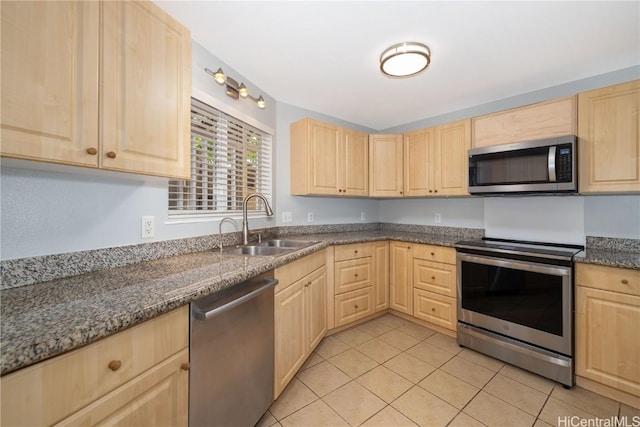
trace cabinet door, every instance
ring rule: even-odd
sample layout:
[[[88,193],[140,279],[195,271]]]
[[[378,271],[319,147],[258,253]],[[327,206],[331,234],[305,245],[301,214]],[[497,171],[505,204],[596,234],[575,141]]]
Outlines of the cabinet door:
[[[395,310],[408,314],[413,314],[412,268],[412,252],[410,244],[399,242],[390,242],[390,262],[389,266],[390,294],[390,299],[389,308]]]
[[[187,348],[100,399],[60,422],[55,426],[102,425],[157,425],[188,426],[188,367],[189,356]]]
[[[191,78],[191,41],[189,31],[151,2],[109,2],[103,2],[102,67],[102,151],[100,155],[100,166],[109,169],[188,179],[190,171],[190,100]]]
[[[370,196],[383,197],[401,197],[403,194],[403,154],[402,135],[381,135],[369,135],[369,151],[370,149],[369,162]]]
[[[434,193],[440,195],[468,195],[467,186],[468,188],[468,157],[467,150],[470,149],[471,141],[470,120],[463,120],[454,123],[438,126],[435,147],[435,154],[434,161],[435,165],[434,182]]]
[[[369,164],[368,135],[354,130],[346,129],[342,129],[342,135],[344,155],[341,155],[342,163],[341,169],[344,177],[344,181],[341,187],[342,193],[348,196],[367,196],[369,192]]]
[[[640,297],[578,286],[576,291],[576,374],[636,396],[640,396],[640,332]]]
[[[304,278],[305,296],[305,309],[308,319],[304,321],[308,327],[306,355],[310,354],[325,336],[327,329],[327,282],[326,268],[322,267]]]
[[[640,81],[631,82],[579,94],[579,117],[578,124],[580,173],[579,182],[580,192],[640,192]]]
[[[562,136],[576,133],[576,96],[570,96],[499,112],[484,116],[472,118],[473,135],[472,142],[473,147],[480,147],[532,140]]]
[[[373,243],[374,256],[373,261],[374,265],[373,269],[374,307],[374,313],[389,308],[389,243],[385,241],[386,242],[377,242]]]
[[[414,132],[403,134],[404,176],[404,180],[403,184],[404,192],[404,196],[425,196],[433,193],[433,183],[432,183],[434,171],[433,152],[433,142],[434,134],[432,129],[425,129]]]
[[[305,291],[304,278],[274,296],[275,311],[275,363],[274,398],[278,397],[303,363],[306,357],[307,346],[306,341],[305,323],[307,316],[305,312]]]
[[[309,150],[308,171],[308,191],[310,194],[325,195],[337,195],[339,188],[339,161],[340,145],[339,140],[338,127],[325,123],[313,120],[309,120],[308,137]]]
[[[98,167],[98,102],[99,2],[59,2],[2,1],[0,5],[1,11],[1,49],[2,53],[1,70],[1,148],[3,156]]]

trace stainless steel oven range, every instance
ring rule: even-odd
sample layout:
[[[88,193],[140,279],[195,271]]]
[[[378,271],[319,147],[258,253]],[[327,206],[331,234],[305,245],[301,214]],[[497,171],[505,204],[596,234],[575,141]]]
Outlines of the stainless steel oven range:
[[[455,245],[457,252],[457,314],[458,318],[457,337],[459,344],[536,373],[571,387],[574,383],[573,349],[574,345],[574,300],[573,257],[584,248],[576,245],[560,245],[486,238],[479,241],[461,241]]]

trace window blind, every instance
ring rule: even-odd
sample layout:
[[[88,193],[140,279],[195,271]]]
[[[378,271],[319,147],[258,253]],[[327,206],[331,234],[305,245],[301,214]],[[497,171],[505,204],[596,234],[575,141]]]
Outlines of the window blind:
[[[174,217],[187,217],[241,212],[243,199],[249,194],[262,193],[272,205],[272,136],[242,121],[192,98],[191,109],[191,176],[189,180],[173,180],[169,182],[169,216]],[[247,206],[249,211],[264,211],[263,202],[258,198],[252,198]]]

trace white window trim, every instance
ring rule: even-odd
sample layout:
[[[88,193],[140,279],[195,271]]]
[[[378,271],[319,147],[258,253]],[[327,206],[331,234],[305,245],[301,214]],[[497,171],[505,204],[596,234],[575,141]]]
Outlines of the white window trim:
[[[274,152],[275,130],[245,113],[234,108],[203,91],[192,87],[191,97],[212,107],[224,113],[234,117],[262,131],[271,135],[272,155],[272,163],[274,160]],[[168,225],[177,224],[214,222],[218,222],[225,217],[230,217],[238,220],[242,220],[242,214],[236,212],[232,213],[218,212],[207,212],[200,214],[184,214],[174,213],[170,214],[164,224]],[[268,218],[265,212],[253,212],[249,211],[246,217],[257,219]],[[273,163],[271,172],[272,190],[272,197],[274,197],[275,187],[273,181]]]

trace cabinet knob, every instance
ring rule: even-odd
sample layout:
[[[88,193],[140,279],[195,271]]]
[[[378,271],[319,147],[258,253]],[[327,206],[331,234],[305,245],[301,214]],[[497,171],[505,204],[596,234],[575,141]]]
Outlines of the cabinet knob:
[[[429,193],[432,193],[432,190],[429,190]]]
[[[358,275],[358,274],[354,274],[354,275],[357,279]]]
[[[358,309],[358,305],[355,305],[355,308]]]
[[[626,284],[628,284],[628,280],[627,279],[623,279],[621,280],[622,284],[628,285]]]
[[[188,371],[190,368],[190,363],[188,362],[183,362],[180,367],[183,370]]]
[[[432,276],[432,280],[435,280],[435,276]]]
[[[403,193],[404,192],[400,191],[399,194],[402,195]]]
[[[358,252],[358,250],[354,250],[354,253],[357,254]]]
[[[116,157],[116,153],[112,151],[106,153],[106,156],[111,159],[115,159]]]
[[[431,256],[434,256],[436,254],[433,252],[431,252]]]
[[[348,191],[345,189],[343,189],[343,192],[345,193]]]
[[[90,155],[96,155],[98,151],[97,150],[95,147],[91,147],[86,150],[86,152]]]
[[[436,193],[439,191],[437,189],[433,191]]]
[[[432,308],[431,311],[434,312],[435,312],[435,308]]]
[[[116,371],[120,368],[122,364],[120,360],[112,360],[109,364],[108,366],[110,370],[115,371]]]

